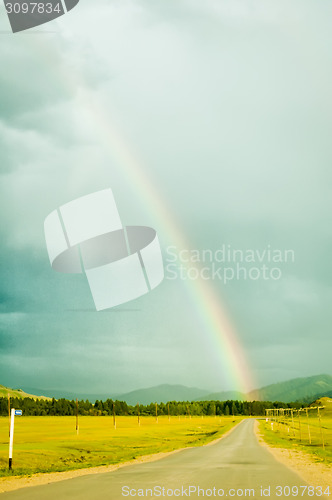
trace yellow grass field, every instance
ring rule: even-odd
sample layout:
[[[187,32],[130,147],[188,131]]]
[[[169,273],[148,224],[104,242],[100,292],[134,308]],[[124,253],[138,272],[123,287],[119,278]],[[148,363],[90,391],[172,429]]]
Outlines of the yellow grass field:
[[[76,433],[76,422],[75,417],[23,417],[15,417],[14,451],[13,456],[13,471],[8,473],[8,439],[9,431],[8,418],[0,417],[0,476],[9,475],[21,475],[41,472],[62,471],[124,462],[140,456],[161,452],[168,452],[182,447],[197,446],[207,443],[221,436],[239,422],[243,418],[230,416],[216,417],[171,417],[169,421],[167,416],[158,417],[158,423],[154,417],[141,417],[139,426],[137,417],[116,417],[116,429],[113,424],[113,417],[105,416],[101,417],[85,416],[79,418],[79,434]]]

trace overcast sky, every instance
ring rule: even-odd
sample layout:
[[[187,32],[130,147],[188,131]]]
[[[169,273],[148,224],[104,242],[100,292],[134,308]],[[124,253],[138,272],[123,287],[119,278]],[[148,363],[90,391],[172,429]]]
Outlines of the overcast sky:
[[[259,386],[300,376],[331,372],[331,237],[332,5],[329,0],[157,0],[84,0],[64,17],[25,33],[11,34],[4,8],[0,6],[0,61],[1,249],[0,384],[16,387],[52,388],[83,393],[105,392],[116,393],[163,383],[183,384],[213,390],[236,389],[211,338],[208,325],[198,320],[197,310],[204,306],[193,301],[188,290],[201,285],[191,280],[171,279],[167,271],[164,283],[147,295],[110,311],[96,313],[85,276],[57,274],[49,265],[43,230],[44,217],[62,204],[88,193],[111,187],[125,225],[150,225],[158,231],[166,267],[169,262],[169,246],[177,251],[230,248],[243,250],[292,250],[295,259],[279,263],[263,262],[266,266],[277,267],[278,279],[214,279],[212,285],[245,351],[254,383]],[[165,223],[159,207],[169,214],[189,247],[182,248]],[[247,271],[263,263],[245,263]]]

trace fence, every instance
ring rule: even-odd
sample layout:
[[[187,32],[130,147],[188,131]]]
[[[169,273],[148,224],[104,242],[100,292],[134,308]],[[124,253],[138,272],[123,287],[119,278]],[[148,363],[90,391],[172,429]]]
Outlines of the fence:
[[[275,408],[266,410],[266,420],[270,425],[272,430],[279,433],[281,437],[287,437],[292,440],[299,441],[300,443],[315,446],[320,446],[324,449],[329,444],[331,430],[327,421],[323,421],[325,406],[315,406],[300,409],[288,408]]]

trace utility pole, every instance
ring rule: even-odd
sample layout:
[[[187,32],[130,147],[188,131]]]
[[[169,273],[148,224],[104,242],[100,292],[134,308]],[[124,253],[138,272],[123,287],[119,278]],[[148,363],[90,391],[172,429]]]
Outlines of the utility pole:
[[[140,416],[139,403],[137,403],[137,408],[138,422],[139,427],[140,425]]]
[[[10,403],[10,396],[8,391],[8,409],[9,425],[9,435],[10,437],[10,433],[11,419]]]
[[[113,401],[113,425],[115,430],[116,428],[116,423],[115,410],[115,406]]]
[[[78,413],[78,400],[76,397],[76,432],[78,436],[79,433],[79,428]]]
[[[158,423],[158,416],[157,403],[155,403],[155,408],[156,412],[155,410],[156,418],[156,423]]]

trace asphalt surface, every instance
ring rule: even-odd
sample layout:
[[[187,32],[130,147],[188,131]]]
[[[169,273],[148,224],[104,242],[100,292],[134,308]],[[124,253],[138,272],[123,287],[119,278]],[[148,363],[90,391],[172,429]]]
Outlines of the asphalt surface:
[[[127,466],[112,472],[83,476],[47,485],[31,487],[0,494],[0,500],[77,500],[95,500],[99,499],[114,500],[141,498],[193,498],[234,498],[275,499],[282,498],[315,499],[319,496],[303,493],[306,483],[296,474],[275,459],[267,449],[260,445],[254,433],[254,420],[250,419],[244,421],[228,436],[212,445],[186,449],[154,462]]]

